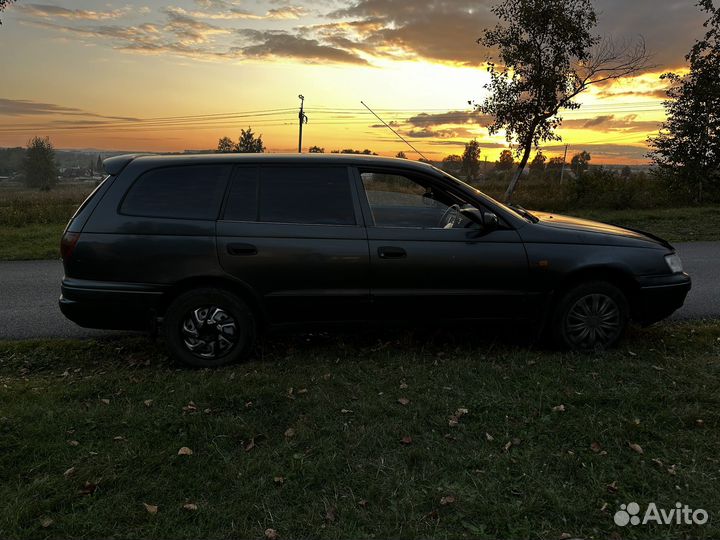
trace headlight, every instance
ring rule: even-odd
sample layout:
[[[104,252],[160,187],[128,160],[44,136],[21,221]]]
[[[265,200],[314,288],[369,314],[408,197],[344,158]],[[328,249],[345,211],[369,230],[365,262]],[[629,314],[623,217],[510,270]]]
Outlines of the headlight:
[[[676,254],[665,255],[665,259],[668,266],[672,273],[681,273],[683,270],[683,266],[680,257]]]

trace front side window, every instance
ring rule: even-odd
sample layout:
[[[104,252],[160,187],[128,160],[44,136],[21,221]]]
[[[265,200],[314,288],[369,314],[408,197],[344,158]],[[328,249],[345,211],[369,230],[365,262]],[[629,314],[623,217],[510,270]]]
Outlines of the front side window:
[[[467,226],[469,222],[459,211],[459,202],[453,197],[437,190],[420,180],[397,174],[367,171],[361,173],[362,184],[364,188],[375,226],[380,227],[429,228],[454,228]]]
[[[169,167],[151,170],[140,176],[130,189],[121,206],[121,213],[129,215],[164,218],[213,220],[218,215],[228,175],[231,167],[227,165],[194,165],[186,166]]]
[[[323,225],[356,225],[356,220],[349,176],[346,167],[265,166],[241,171],[233,180],[225,212],[225,219],[237,221],[255,221],[271,223],[312,224]]]

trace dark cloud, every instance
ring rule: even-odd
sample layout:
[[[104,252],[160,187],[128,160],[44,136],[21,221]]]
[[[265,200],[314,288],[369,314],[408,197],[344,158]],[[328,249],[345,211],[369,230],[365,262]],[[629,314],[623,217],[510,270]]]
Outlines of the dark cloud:
[[[638,115],[632,114],[619,117],[613,114],[597,116],[589,119],[574,119],[564,120],[562,126],[566,128],[575,129],[589,129],[606,132],[613,131],[621,131],[629,133],[645,133],[657,130],[661,122],[653,121],[637,120]]]
[[[28,100],[20,100],[0,98],[0,115],[13,116],[61,115],[72,116],[83,116],[97,118],[119,120],[136,120],[135,118],[127,117],[107,116],[89,112],[78,108],[69,107],[48,103],[37,102]],[[77,123],[77,120],[72,121]]]
[[[129,8],[116,9],[108,11],[103,11],[76,9],[70,9],[59,6],[43,4],[26,3],[19,3],[13,8],[27,16],[49,19],[54,19],[58,18],[76,20],[100,21],[119,18],[128,14]]]
[[[404,132],[405,135],[412,138],[428,138],[443,139],[466,138],[472,138],[478,136],[466,128],[460,127],[440,129],[434,129],[427,127],[416,129]]]
[[[492,121],[490,117],[482,114],[476,111],[459,111],[449,111],[445,113],[433,113],[435,114],[421,113],[407,119],[407,123],[417,127],[426,127],[450,124],[458,125],[467,124],[473,124],[485,126],[489,125]]]
[[[269,58],[280,57],[301,59],[310,62],[331,62],[366,65],[367,61],[350,51],[323,44],[317,40],[300,37],[286,32],[278,31],[261,31],[249,29],[242,29],[237,32],[251,44],[239,48],[245,57],[256,58]]]

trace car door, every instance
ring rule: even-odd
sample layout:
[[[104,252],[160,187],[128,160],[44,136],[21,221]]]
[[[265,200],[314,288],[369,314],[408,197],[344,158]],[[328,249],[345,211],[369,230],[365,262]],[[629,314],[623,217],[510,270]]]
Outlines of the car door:
[[[525,308],[528,274],[527,259],[524,247],[516,231],[503,225],[490,230],[463,217],[457,208],[466,204],[480,205],[477,201],[467,200],[429,175],[392,169],[360,168],[355,175],[367,226],[370,255],[370,285],[373,310],[378,316],[397,318],[439,318],[444,319],[467,318],[521,318]]]
[[[363,318],[362,310],[369,304],[369,260],[366,232],[363,226],[358,197],[346,166],[305,165],[293,163],[252,166],[238,166],[232,179],[222,218],[217,224],[217,246],[220,262],[225,271],[252,288],[261,298],[274,322],[313,321]]]

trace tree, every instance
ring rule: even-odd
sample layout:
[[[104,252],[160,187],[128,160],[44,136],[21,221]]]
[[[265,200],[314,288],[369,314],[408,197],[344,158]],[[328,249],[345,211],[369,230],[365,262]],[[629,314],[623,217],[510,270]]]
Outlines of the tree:
[[[496,170],[503,171],[508,171],[513,168],[514,162],[513,152],[508,149],[504,149],[501,153],[498,160],[495,165]]]
[[[583,151],[574,155],[571,160],[571,168],[577,177],[581,175],[589,168],[589,163],[591,160],[591,156],[587,151]]]
[[[548,170],[552,169],[553,170],[560,170],[567,165],[562,157],[554,157],[549,160],[547,167]]]
[[[538,148],[542,141],[561,140],[555,132],[562,122],[559,112],[564,109],[574,110],[581,106],[574,99],[590,86],[636,73],[646,66],[648,58],[643,39],[618,45],[610,38],[602,39],[593,33],[597,23],[597,17],[590,0],[504,0],[491,11],[501,20],[494,28],[486,30],[477,41],[495,53],[496,58],[487,65],[491,81],[484,86],[489,95],[482,104],[475,104],[476,110],[495,118],[489,129],[491,136],[504,130],[508,143],[517,142],[517,155],[521,159],[504,195],[508,202],[528,161],[532,147]]]
[[[261,153],[265,152],[265,147],[262,140],[262,135],[256,136],[255,135],[249,126],[247,130],[241,129],[241,134],[237,145],[235,151],[241,153]]]
[[[1,12],[10,4],[16,0],[0,0],[0,12]],[[0,21],[0,25],[2,25],[2,21]]]
[[[465,176],[468,180],[473,180],[477,178],[479,174],[481,149],[478,140],[474,139],[466,143],[461,159],[462,164],[461,169],[461,174]]]
[[[547,159],[542,151],[538,151],[533,159],[530,164],[529,169],[531,174],[541,175],[540,176],[544,175],[546,164]]]
[[[442,161],[442,169],[447,172],[451,174],[459,174],[462,169],[462,156],[454,154],[445,157]]]
[[[33,137],[28,143],[28,147],[26,151],[23,167],[25,178],[25,183],[27,187],[39,189],[43,191],[48,191],[57,183],[58,171],[55,161],[55,151],[49,137]]]
[[[704,26],[708,29],[703,39],[697,41],[686,56],[689,66],[689,73],[683,76],[668,72],[661,77],[672,84],[667,92],[669,99],[664,103],[667,119],[657,137],[648,139],[653,151],[648,155],[660,169],[665,172],[675,186],[685,190],[698,202],[703,201],[703,191],[709,183],[711,187],[720,188],[720,78],[720,9],[714,7],[711,0],[700,0],[697,5],[710,15]]]
[[[96,167],[97,172],[100,174],[102,174],[103,170],[103,160],[101,155],[99,154],[97,158]]]
[[[217,152],[222,153],[230,153],[235,152],[235,148],[236,146],[234,142],[230,138],[225,136],[219,139],[217,147]]]
[[[309,149],[309,153],[325,153],[325,149],[318,146],[311,146]]]
[[[406,154],[402,151],[399,151],[396,155],[395,157],[398,158],[403,159],[407,159],[407,158]]]

